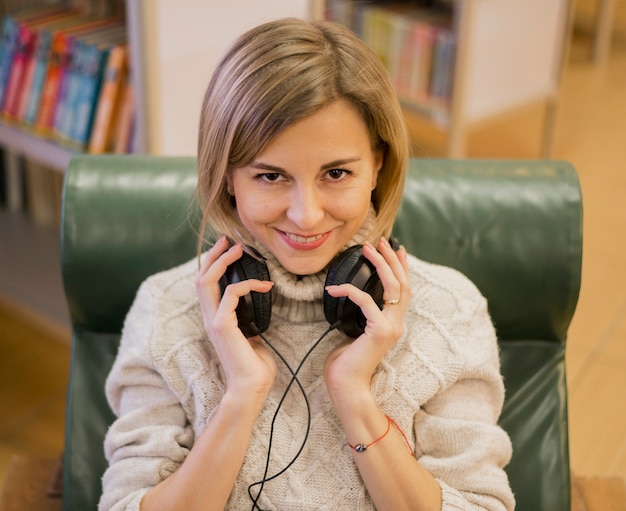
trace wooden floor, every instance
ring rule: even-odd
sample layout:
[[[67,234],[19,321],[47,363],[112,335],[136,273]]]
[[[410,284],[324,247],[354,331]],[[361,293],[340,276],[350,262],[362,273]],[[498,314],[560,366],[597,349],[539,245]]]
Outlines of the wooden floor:
[[[579,303],[570,331],[567,352],[567,374],[569,390],[570,443],[572,471],[580,476],[618,476],[626,479],[626,29],[614,38],[610,62],[604,67],[594,67],[588,59],[592,40],[583,36],[575,38],[564,79],[561,105],[558,115],[553,157],[570,161],[579,172],[584,197],[584,247],[582,285]],[[69,356],[69,345],[64,324],[50,329],[50,323],[27,314],[17,314],[14,304],[0,300],[0,479],[13,453],[58,456],[63,448],[64,397]],[[536,158],[539,154],[543,108],[529,109],[475,130],[469,138],[468,153],[472,157]],[[417,150],[424,156],[440,156],[444,138],[432,132]],[[626,2],[618,2],[617,25],[626,27]],[[419,125],[413,128],[422,135]]]

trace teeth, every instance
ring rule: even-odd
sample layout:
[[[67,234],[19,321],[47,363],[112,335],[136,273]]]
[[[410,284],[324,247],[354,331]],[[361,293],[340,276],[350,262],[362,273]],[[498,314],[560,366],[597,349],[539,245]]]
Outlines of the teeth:
[[[311,243],[317,241],[323,237],[323,234],[321,234],[309,237],[300,236],[295,234],[289,233],[285,233],[288,238],[293,241],[300,243]]]

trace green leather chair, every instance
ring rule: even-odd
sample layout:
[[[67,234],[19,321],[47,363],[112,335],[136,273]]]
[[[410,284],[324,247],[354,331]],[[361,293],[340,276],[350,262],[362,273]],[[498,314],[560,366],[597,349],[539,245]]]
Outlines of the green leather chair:
[[[577,303],[581,268],[581,194],[575,170],[564,161],[423,160],[410,161],[404,201],[393,232],[410,252],[424,259],[455,267],[468,275],[488,298],[499,339],[507,396],[500,422],[512,438],[515,453],[507,469],[520,511],[570,511],[570,488],[565,351],[566,334]],[[195,257],[196,236],[188,221],[196,179],[195,159],[180,157],[81,155],[73,158],[66,173],[63,204],[61,259],[63,278],[73,329],[64,468],[64,510],[83,511],[95,509],[101,492],[101,476],[106,467],[102,446],[106,430],[114,418],[104,396],[103,386],[117,350],[122,324],[140,282],[150,274]]]

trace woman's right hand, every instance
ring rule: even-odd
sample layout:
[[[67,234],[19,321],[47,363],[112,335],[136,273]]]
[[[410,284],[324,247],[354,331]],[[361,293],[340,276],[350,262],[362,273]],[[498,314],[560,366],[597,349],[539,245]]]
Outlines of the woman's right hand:
[[[273,282],[250,279],[228,285],[222,297],[218,283],[228,266],[240,258],[243,252],[242,246],[237,244],[230,247],[226,237],[221,237],[207,253],[201,265],[196,284],[196,288],[206,332],[216,351],[226,375],[227,393],[233,393],[239,400],[255,402],[260,409],[272,386],[276,373],[276,364],[273,356],[259,337],[246,338],[238,327],[236,309],[240,298],[252,291],[263,293],[270,291]]]

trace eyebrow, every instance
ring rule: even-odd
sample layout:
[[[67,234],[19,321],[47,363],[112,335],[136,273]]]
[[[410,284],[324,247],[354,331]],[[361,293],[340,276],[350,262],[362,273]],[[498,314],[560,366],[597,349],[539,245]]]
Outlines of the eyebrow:
[[[321,170],[327,170],[358,161],[360,161],[361,157],[352,157],[343,159],[335,160],[322,165]],[[265,170],[273,172],[286,172],[283,168],[261,162],[255,161],[250,164],[250,167],[260,170]]]

